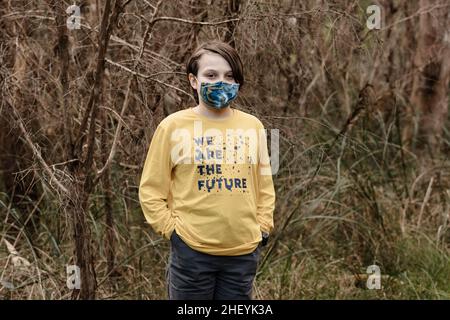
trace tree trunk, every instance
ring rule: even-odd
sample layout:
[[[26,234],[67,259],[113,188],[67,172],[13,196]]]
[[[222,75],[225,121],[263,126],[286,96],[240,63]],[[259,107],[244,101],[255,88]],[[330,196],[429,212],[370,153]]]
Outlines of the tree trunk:
[[[417,111],[415,113],[419,115],[418,142],[419,148],[428,145],[433,155],[439,149],[441,142],[441,137],[445,119],[447,118],[448,106],[448,98],[447,93],[450,75],[450,47],[448,31],[450,27],[448,10],[445,10],[445,0],[434,1],[432,0],[420,0],[420,6],[421,14],[419,20],[419,30],[418,43],[414,60],[414,64],[418,71],[415,76],[413,86],[411,98],[411,102]],[[441,8],[431,8],[441,6]]]

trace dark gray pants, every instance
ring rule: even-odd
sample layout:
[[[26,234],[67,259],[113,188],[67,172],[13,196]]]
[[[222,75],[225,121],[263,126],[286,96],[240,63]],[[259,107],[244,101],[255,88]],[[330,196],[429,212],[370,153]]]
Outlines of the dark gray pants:
[[[254,278],[256,274],[261,248],[261,244],[251,253],[238,256],[218,256],[206,254],[192,249],[173,231],[171,238],[171,250],[169,259],[169,263],[166,273],[169,300],[234,300],[238,299],[243,300],[252,300],[252,289]]]

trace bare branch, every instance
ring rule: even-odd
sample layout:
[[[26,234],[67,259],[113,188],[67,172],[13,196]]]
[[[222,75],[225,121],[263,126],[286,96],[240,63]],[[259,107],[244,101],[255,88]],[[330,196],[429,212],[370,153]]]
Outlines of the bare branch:
[[[32,140],[30,135],[26,129],[22,119],[16,109],[10,101],[6,98],[7,105],[9,105],[14,115],[16,121],[28,145],[44,170],[50,177],[51,181],[56,185],[56,188],[51,185],[56,191],[60,191],[67,196],[69,193],[66,187],[57,179],[52,171],[49,166],[43,158],[41,154],[40,149]]]
[[[188,96],[194,100],[193,96],[184,90],[155,78],[152,78],[156,75],[162,73],[157,73],[150,75],[146,75],[130,69],[122,65],[107,58],[104,60],[110,64],[118,67],[125,71],[126,71],[130,73],[135,76],[148,80],[154,81],[162,85],[175,90]]]

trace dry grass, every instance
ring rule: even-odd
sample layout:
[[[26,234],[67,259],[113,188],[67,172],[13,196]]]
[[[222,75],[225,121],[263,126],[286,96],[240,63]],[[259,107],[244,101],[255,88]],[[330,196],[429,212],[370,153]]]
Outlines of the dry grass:
[[[262,299],[450,299],[450,159],[450,120],[446,117],[440,148],[428,148],[417,138],[418,119],[410,100],[413,79],[418,71],[413,64],[418,28],[418,5],[406,0],[395,1],[395,6],[384,6],[387,29],[369,32],[365,26],[367,1],[324,1],[320,8],[315,1],[270,1],[242,0],[237,11],[231,10],[227,1],[162,1],[157,12],[158,1],[130,1],[119,14],[106,47],[104,70],[98,69],[99,41],[109,38],[100,34],[101,14],[94,6],[95,1],[84,1],[82,29],[69,32],[56,23],[65,20],[64,11],[69,1],[33,1],[17,0],[0,9],[1,40],[0,53],[1,106],[0,141],[0,299],[76,299],[66,284],[66,266],[74,264],[85,247],[92,251],[84,259],[86,269],[93,263],[97,281],[96,299],[166,299],[164,272],[168,256],[168,243],[158,238],[146,224],[138,202],[137,186],[146,152],[155,127],[164,116],[193,104],[183,64],[190,51],[202,40],[219,38],[235,44],[245,64],[246,84],[234,107],[258,116],[267,127],[280,129],[280,170],[274,177],[277,192],[276,229],[269,247],[265,249],[255,285],[255,298]],[[382,290],[368,290],[365,286],[365,269],[373,263],[381,267]],[[85,243],[78,243],[73,229],[82,223]],[[107,217],[113,218],[112,228],[107,226]],[[93,88],[102,88],[97,98]]]

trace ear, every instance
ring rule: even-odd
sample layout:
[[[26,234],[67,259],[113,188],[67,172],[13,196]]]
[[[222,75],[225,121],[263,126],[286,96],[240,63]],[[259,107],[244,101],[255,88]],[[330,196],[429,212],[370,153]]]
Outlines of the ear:
[[[189,80],[190,84],[193,89],[197,90],[197,83],[196,78],[191,72],[189,75]]]

